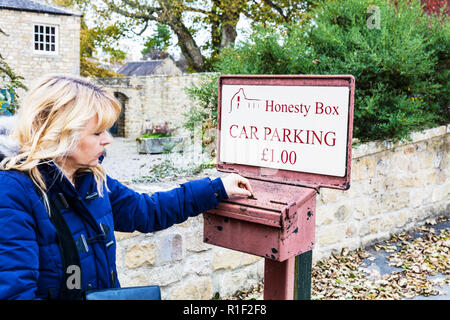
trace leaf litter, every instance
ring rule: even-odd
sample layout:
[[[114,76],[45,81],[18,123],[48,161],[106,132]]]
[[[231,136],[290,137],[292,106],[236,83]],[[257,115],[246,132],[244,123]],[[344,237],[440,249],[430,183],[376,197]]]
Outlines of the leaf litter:
[[[443,217],[438,220],[429,220],[425,226],[418,227],[414,232],[420,232],[421,236],[414,238],[409,231],[395,235],[388,240],[374,246],[375,251],[382,250],[388,254],[386,258],[389,266],[400,269],[383,275],[375,268],[367,268],[363,262],[365,260],[374,261],[375,257],[366,250],[360,249],[350,252],[346,249],[342,250],[340,254],[333,253],[331,258],[321,260],[313,266],[312,275],[312,299],[359,299],[363,300],[374,299],[399,299],[412,298],[418,295],[428,296],[446,293],[440,287],[450,283],[449,250],[450,246],[450,228],[443,229],[438,232],[431,226],[439,222],[445,222],[449,218]]]
[[[419,295],[432,296],[443,294],[442,286],[450,284],[450,265],[449,261],[450,241],[450,227],[436,231],[432,226],[439,222],[446,222],[449,217],[442,217],[437,219],[427,220],[425,225],[417,228],[415,230],[392,235],[390,239],[373,246],[374,251],[383,251],[387,254],[386,258],[389,266],[393,267],[393,272],[382,275],[377,268],[371,268],[367,266],[367,261],[373,262],[376,258],[367,250],[361,249],[350,251],[346,248],[342,249],[340,253],[333,252],[329,258],[323,259],[313,264],[312,271],[311,300],[341,300],[345,299],[360,300],[386,299],[391,300],[396,300],[412,298]],[[254,287],[247,290],[240,290],[230,297],[224,298],[233,300],[262,299],[264,285],[260,283]],[[412,232],[418,232],[419,236],[413,237]]]

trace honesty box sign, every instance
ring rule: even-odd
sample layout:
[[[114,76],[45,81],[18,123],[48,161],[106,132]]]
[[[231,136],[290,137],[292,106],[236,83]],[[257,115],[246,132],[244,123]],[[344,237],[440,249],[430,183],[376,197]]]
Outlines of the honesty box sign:
[[[353,111],[352,90],[355,80],[350,76],[344,79],[326,76],[292,77],[269,76],[261,77],[242,77],[224,76],[219,86],[219,162],[252,166],[339,177],[345,177],[349,168],[349,153],[351,149],[351,131],[348,127],[352,121]]]

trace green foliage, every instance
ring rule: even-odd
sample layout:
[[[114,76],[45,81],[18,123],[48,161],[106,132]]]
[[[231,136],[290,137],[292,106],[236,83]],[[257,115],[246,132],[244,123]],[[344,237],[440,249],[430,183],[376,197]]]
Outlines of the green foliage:
[[[200,122],[204,124],[209,123],[214,127],[216,123],[218,98],[217,93],[218,74],[204,74],[198,86],[194,84],[190,87],[186,88],[186,92],[189,97],[197,102],[196,104],[192,105],[188,112],[184,113],[183,115],[186,119],[184,127],[192,131],[197,127]]]
[[[442,36],[438,36],[442,42],[438,45],[435,32],[440,32],[449,27],[447,18],[441,25],[438,19],[424,14],[419,1],[398,2],[395,8],[386,0],[369,1],[347,0],[340,2],[336,1],[322,2],[322,9],[316,11],[315,22],[317,26],[307,30],[312,49],[311,56],[319,62],[311,71],[318,74],[352,74],[356,77],[354,135],[362,141],[384,139],[399,139],[407,137],[410,131],[448,122],[450,118],[444,112],[448,105],[448,95],[444,95],[444,91],[448,89],[448,74],[436,75],[438,65],[444,61],[443,49],[437,46],[448,47],[450,38]],[[370,4],[379,8],[380,14],[379,28],[367,28],[367,21],[371,14],[366,12]],[[419,96],[423,99],[412,99]],[[447,85],[442,81],[446,78]]]
[[[12,101],[6,101],[5,96],[0,93],[0,109],[4,108],[9,114],[14,114],[19,107],[18,102],[18,98],[17,89],[21,88],[22,89],[27,90],[27,88],[22,81],[24,80],[23,76],[15,73],[15,72],[4,59],[0,52],[0,89],[5,89],[8,93],[13,95]],[[0,29],[0,36],[8,36],[4,31]]]
[[[221,74],[353,74],[356,80],[354,123],[354,137],[364,141],[386,139],[400,139],[407,138],[410,131],[450,122],[449,105],[449,22],[446,16],[437,17],[425,15],[419,1],[398,2],[395,6],[391,6],[388,0],[345,0],[341,1],[318,1],[310,13],[311,21],[300,25],[283,25],[276,27],[256,28],[247,41],[222,51],[214,70]],[[212,114],[217,105],[217,79],[191,90],[192,95],[204,110],[197,112],[195,116]],[[368,21],[372,18],[372,12],[367,10],[371,6],[376,6],[380,12],[379,28],[369,27]]]
[[[217,106],[218,102],[217,89],[218,78],[219,74],[215,73],[208,74],[204,74],[199,84],[198,85],[194,84],[190,87],[186,88],[186,93],[192,100],[196,101],[184,115],[185,121],[183,126],[191,132],[194,137],[196,135],[201,137],[201,142],[203,150],[213,142],[215,141],[215,135],[217,119]]]
[[[126,53],[118,48],[119,47],[118,42],[124,35],[124,28],[123,24],[116,22],[110,25],[97,25],[92,28],[88,28],[83,20],[82,25],[81,36],[82,54],[86,57],[93,57],[94,53],[99,49],[108,54],[112,63],[119,62],[126,58]]]
[[[216,70],[221,73],[236,74],[292,74],[305,73],[305,71],[310,69],[313,63],[307,56],[307,46],[303,43],[298,42],[302,37],[302,29],[286,25],[282,25],[275,28],[256,27],[254,32],[246,42],[237,45],[236,48],[227,48],[223,52],[215,66]]]
[[[124,23],[116,22],[109,24],[105,24],[101,19],[97,19],[95,27],[90,28],[87,26],[84,15],[86,14],[92,4],[86,0],[49,0],[54,4],[70,8],[74,8],[82,12],[80,31],[80,72],[81,76],[98,78],[107,77],[117,77],[122,75],[109,70],[101,66],[101,62],[94,58],[98,50],[101,50],[109,56],[108,62],[113,63],[120,63],[126,58],[126,54],[123,50],[119,49],[118,41],[125,36],[125,27]]]
[[[156,138],[169,137],[170,135],[169,136],[165,134],[161,133],[145,133],[141,135],[140,138]]]
[[[93,57],[99,48],[110,56],[109,61],[111,63],[115,63],[123,61],[126,57],[126,53],[118,48],[117,50],[118,39],[122,36],[123,32],[119,24],[116,24],[108,26],[96,26],[89,29],[83,19],[81,22],[80,39],[80,72],[81,76],[98,78],[107,77],[112,77],[123,76],[102,67],[98,60]]]
[[[144,57],[148,56],[153,59],[158,59],[163,58],[168,56],[167,50],[171,44],[170,40],[171,36],[170,30],[168,26],[160,23],[157,23],[153,36],[147,38],[146,42],[144,44],[145,48],[141,52]]]

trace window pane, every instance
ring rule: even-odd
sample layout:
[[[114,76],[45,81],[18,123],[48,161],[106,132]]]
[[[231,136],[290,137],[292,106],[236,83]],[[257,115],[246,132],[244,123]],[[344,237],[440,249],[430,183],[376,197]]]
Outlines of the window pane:
[[[34,25],[34,49],[39,51],[56,52],[56,28],[58,28],[54,26],[42,25]]]

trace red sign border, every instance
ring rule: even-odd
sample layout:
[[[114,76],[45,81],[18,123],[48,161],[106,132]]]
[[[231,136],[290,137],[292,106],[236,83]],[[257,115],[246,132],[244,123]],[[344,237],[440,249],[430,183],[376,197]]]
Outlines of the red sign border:
[[[218,80],[218,106],[217,134],[216,145],[217,149],[216,161],[216,169],[221,172],[233,172],[248,178],[272,182],[310,187],[318,189],[322,187],[345,190],[349,189],[350,185],[351,161],[352,148],[353,126],[355,79],[352,75],[221,75]],[[220,162],[220,139],[221,121],[222,85],[248,85],[311,86],[345,86],[349,87],[349,101],[348,124],[347,147],[346,172],[344,176],[340,177],[318,174],[278,169],[266,169],[275,171],[275,174],[264,174],[265,170],[258,166],[254,166],[231,163]]]

